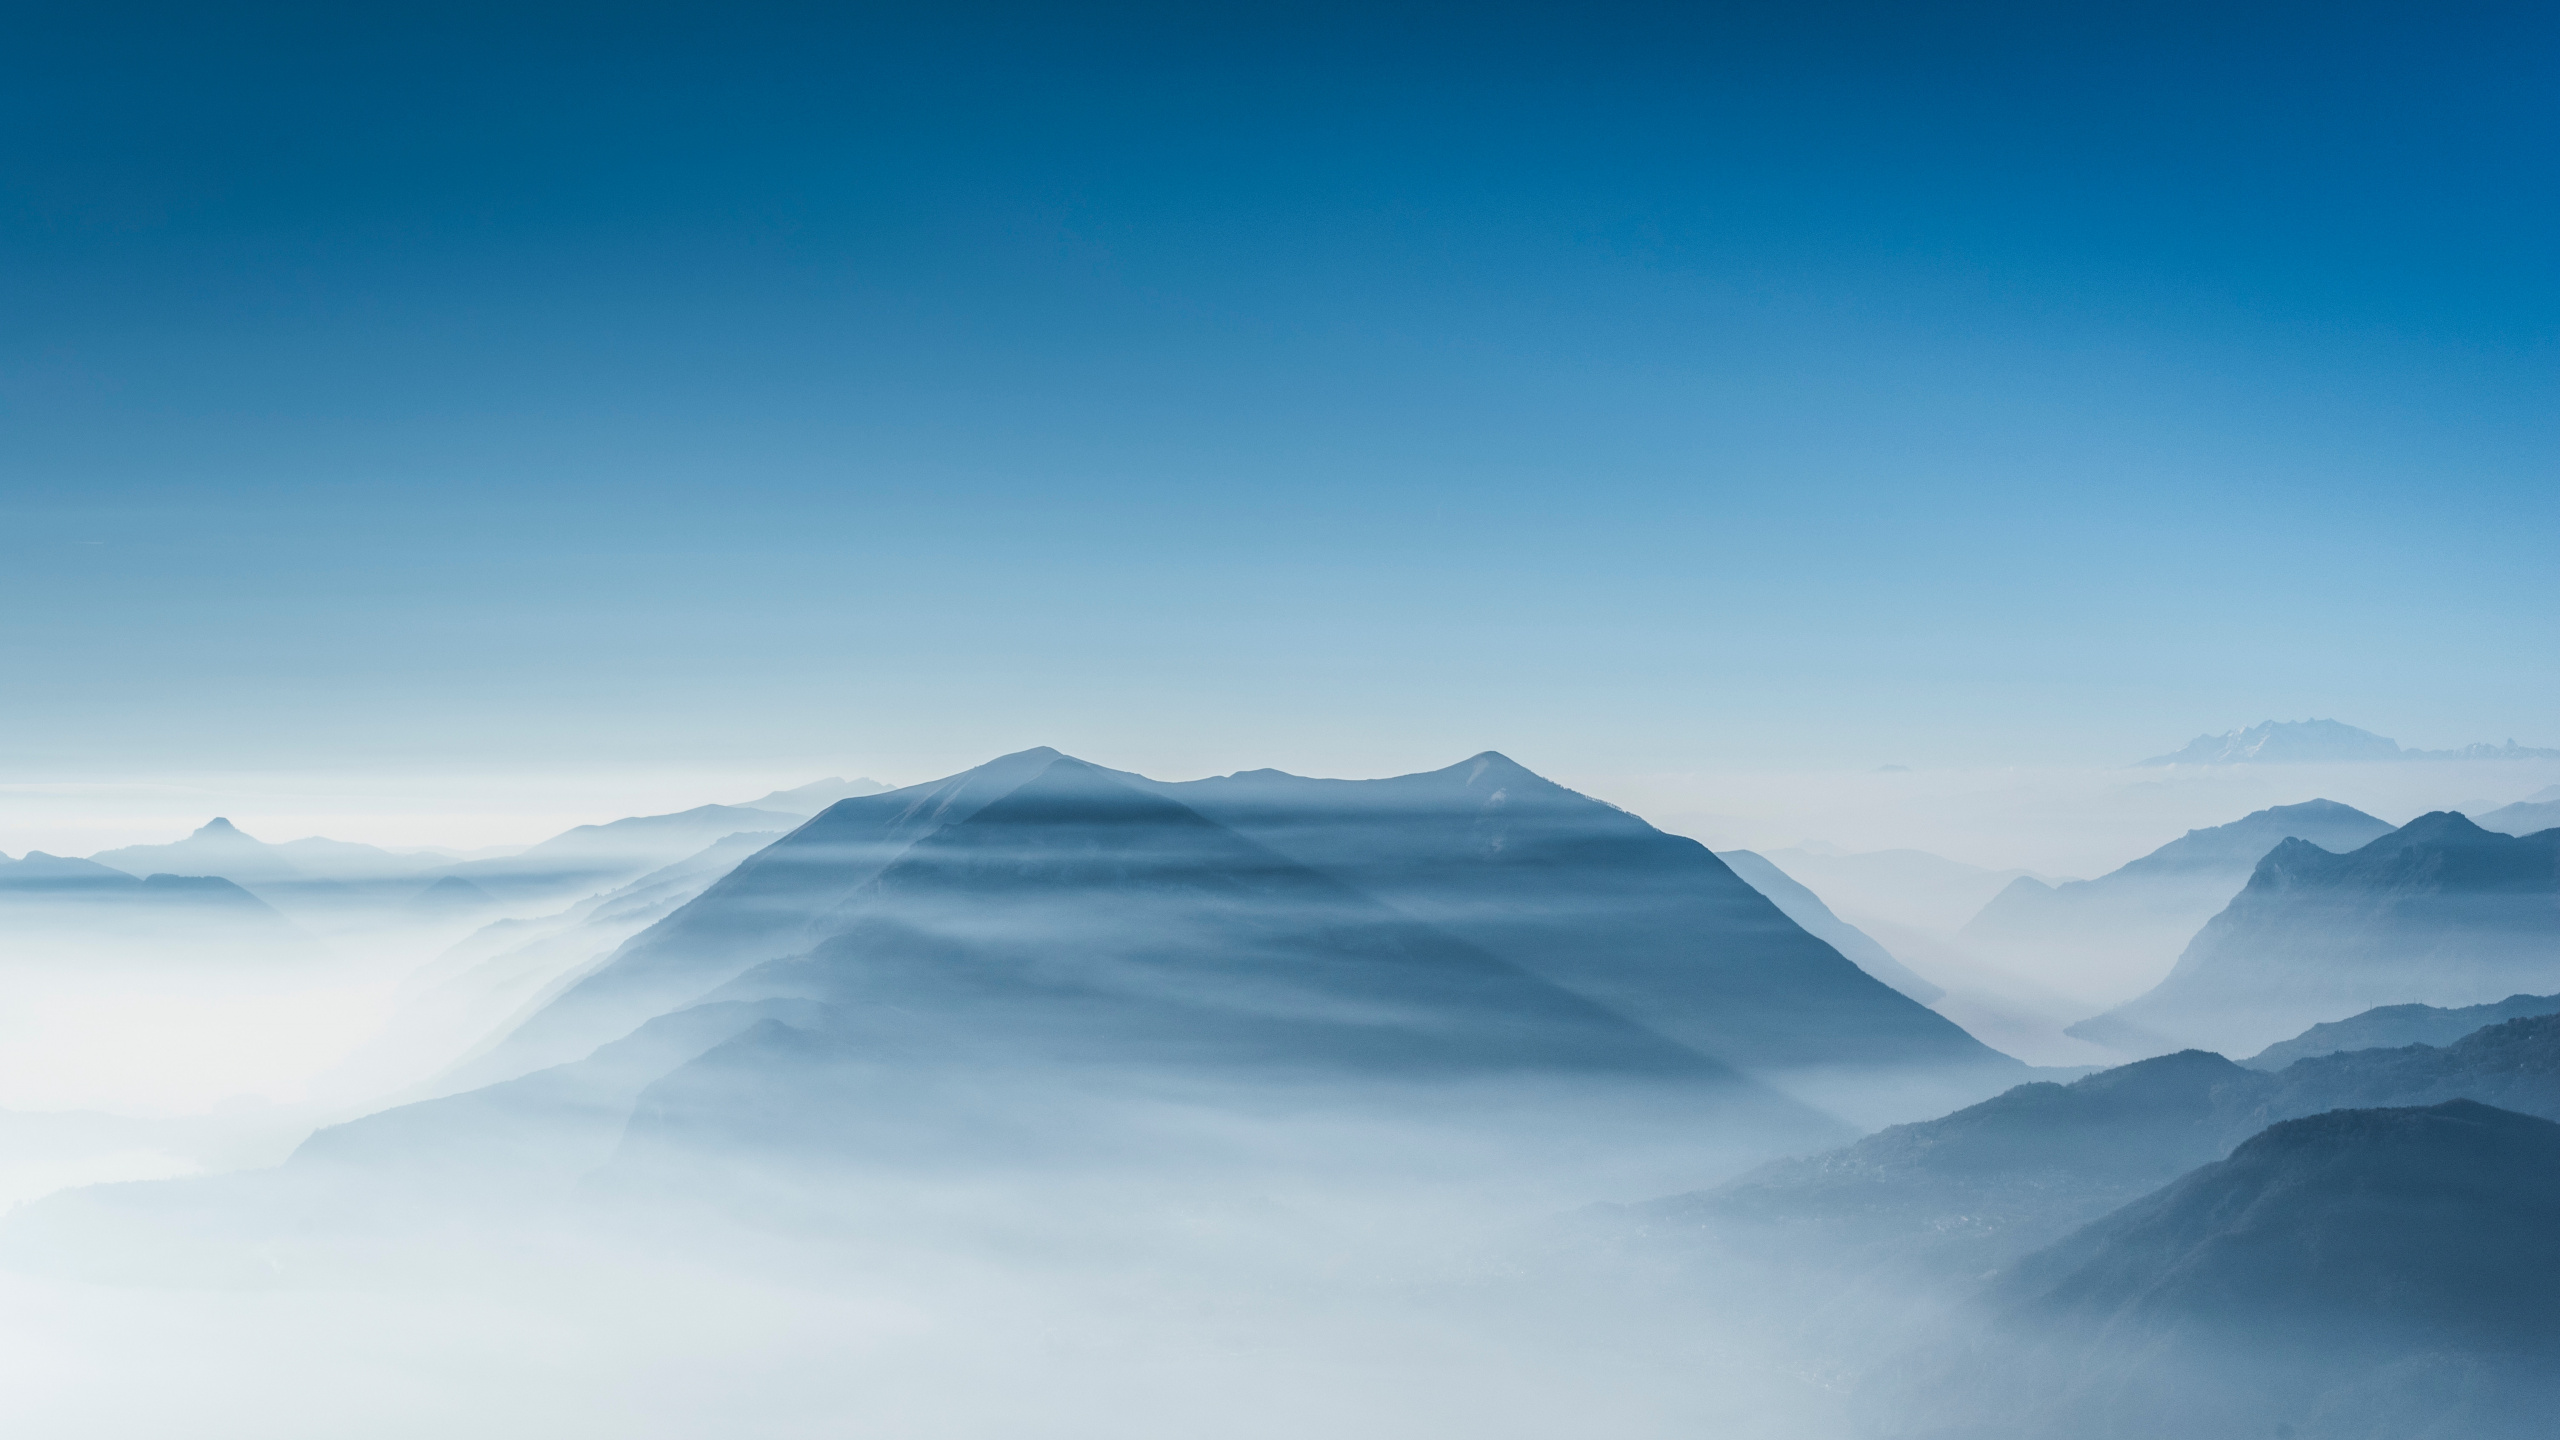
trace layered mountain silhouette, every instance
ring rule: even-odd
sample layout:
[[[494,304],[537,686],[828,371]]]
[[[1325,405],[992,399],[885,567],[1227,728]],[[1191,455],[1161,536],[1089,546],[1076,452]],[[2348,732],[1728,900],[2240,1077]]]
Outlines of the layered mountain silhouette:
[[[0,855],[0,947],[19,959],[146,960],[156,957],[183,964],[201,960],[305,962],[323,957],[318,942],[248,891],[224,878],[157,874],[140,877],[91,861],[31,852],[15,862]]]
[[[258,840],[219,816],[177,843],[126,847],[98,854],[96,862],[133,874],[164,873],[222,877],[299,916],[372,909],[414,920],[469,919],[497,910],[561,904],[625,884],[688,857],[732,834],[786,832],[837,792],[856,792],[869,783],[830,780],[781,793],[790,808],[771,810],[710,804],[682,812],[580,826],[514,854],[458,862],[435,852],[400,853],[318,837],[273,844]]]
[[[2288,1040],[2276,1044],[2242,1062],[2254,1070],[2280,1070],[2298,1060],[2345,1051],[2425,1045],[2444,1046],[2491,1025],[2511,1020],[2560,1013],[2560,995],[2518,995],[2494,1003],[2454,1008],[2414,1005],[2377,1007],[2341,1021],[2323,1022]]]
[[[2292,722],[2268,721],[2246,729],[2199,737],[2177,751],[2136,762],[2143,767],[2188,764],[2355,763],[2412,760],[2491,760],[2560,758],[2560,750],[2520,747],[2511,739],[2501,746],[2478,743],[2451,750],[2428,751],[2403,749],[2394,740],[2327,718]]]
[[[2178,1434],[2281,1435],[2310,1440],[2379,1440],[2416,1434],[2518,1436],[2549,1434],[2560,1327],[2560,1125],[2462,1099],[2420,1108],[2345,1109],[2274,1125],[2233,1152],[2024,1261],[2003,1285],[2028,1348],[2001,1361],[2000,1384],[1982,1387],[2009,1404],[2016,1433],[2115,1436]]]
[[[2520,838],[2488,832],[2453,812],[2434,812],[2343,856],[2301,840],[2286,840],[2262,860],[2239,896],[2196,935],[2167,978],[2153,990],[2068,1032],[2133,1054],[2196,1045],[2246,1055],[2317,1022],[2396,1002],[2459,1006],[2560,988],[2560,831]]]
[[[236,827],[228,818],[216,817],[181,840],[167,844],[130,846],[98,853],[92,860],[139,876],[160,873],[221,877],[238,884],[313,878],[280,847],[261,842]],[[406,869],[417,872],[442,863],[436,856]],[[374,852],[388,861],[398,861],[387,852]]]
[[[2337,802],[2315,800],[2262,810],[2225,825],[2195,830],[2103,876],[2053,886],[2025,876],[2014,881],[1959,932],[1958,941],[1984,956],[2014,964],[2067,962],[2095,985],[2123,984],[2116,996],[2157,981],[2206,922],[2227,906],[2247,883],[2259,861],[2286,839],[2300,840],[2332,852],[2352,851],[2392,831],[2388,823]]]
[[[1755,851],[1735,850],[1714,853],[1742,879],[1769,900],[1802,929],[1836,949],[1865,972],[1921,1004],[1934,1004],[1946,991],[1910,969],[1864,932],[1836,916],[1818,896]]]
[[[840,800],[885,792],[893,787],[868,778],[827,777],[804,785],[772,792],[756,800],[747,802],[743,808],[763,810],[804,817],[816,814]]]
[[[1499,756],[1485,755],[1442,771],[1381,781],[1317,781],[1268,771],[1172,784],[1097,769],[1044,749],[1008,756],[944,781],[841,802],[747,862],[682,910],[638,937],[475,1066],[472,1076],[492,1080],[573,1058],[768,961],[804,954],[871,921],[888,871],[975,835],[981,813],[1030,786],[1076,784],[1089,803],[1118,805],[1117,792],[1156,797],[1202,823],[1158,828],[1160,843],[1228,857],[1239,839],[1293,864],[1693,1051],[1749,1072],[1902,1072],[1912,1083],[1894,1102],[1927,1107],[1944,1088],[1980,1095],[2024,1070],[1877,981],[1803,930],[1696,842],[1663,834],[1631,815],[1549,783]],[[1060,916],[1069,933],[1106,934],[1126,908],[1116,889],[1100,882],[1065,893],[1088,917]],[[987,904],[1002,899],[1001,872],[972,872]],[[1037,811],[1069,826],[1072,806]],[[1033,833],[1006,819],[1007,835]]]
[[[463,878],[504,904],[557,903],[621,885],[686,858],[734,833],[787,831],[802,821],[799,814],[735,806],[705,805],[685,811],[576,827],[513,855],[458,863],[444,867],[438,874]]]
[[[2230,1152],[2233,1146],[2275,1122],[2340,1108],[2427,1105],[2463,1098],[2560,1121],[2560,1014],[2488,1025],[2449,1045],[2341,1052],[2304,1059],[2273,1073],[2242,1067],[2209,1052],[2187,1051],[2117,1067],[2067,1084],[2034,1082],[1936,1120],[1889,1128],[1838,1150],[1774,1162],[1713,1191],[1656,1202],[1644,1213],[1672,1228],[1733,1227],[1789,1234],[1855,1259],[1968,1271],[2016,1257]]]
[[[320,1131],[251,1208],[285,1215],[336,1204],[294,1178],[367,1172],[419,1190],[517,1169],[559,1181],[612,1155],[595,1183],[647,1193],[827,1168],[1184,1162],[1278,1127],[1404,1136],[1390,1159],[1416,1142],[1675,1149],[1688,1170],[1836,1140],[1854,1132],[1674,1033],[1679,1026],[1842,1065],[1881,1051],[1872,1073],[1888,1083],[1918,1059],[2019,1072],[1798,930],[1708,853],[1486,756],[1452,771],[1302,800],[1295,779],[1164,786],[1035,750],[911,791],[848,799],[752,856],[550,1001],[490,1056],[444,1083],[490,1074],[494,1083]],[[1334,863],[1322,870],[1205,812],[1211,803]],[[1830,1013],[1832,1025],[1759,1011],[1785,1005]],[[1540,953],[1548,974],[1496,950]]]

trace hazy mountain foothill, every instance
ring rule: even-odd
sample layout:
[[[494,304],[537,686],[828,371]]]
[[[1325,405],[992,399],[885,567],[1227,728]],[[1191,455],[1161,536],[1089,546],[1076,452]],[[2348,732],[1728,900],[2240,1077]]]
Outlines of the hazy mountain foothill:
[[[2070,1032],[2135,1055],[2194,1045],[2247,1055],[2312,1024],[2395,1003],[2465,1006],[2560,988],[2560,830],[2521,838],[2486,831],[2453,812],[2433,812],[2343,855],[2291,838],[2266,854],[2239,895],[2199,931],[2165,979],[2149,991]]]

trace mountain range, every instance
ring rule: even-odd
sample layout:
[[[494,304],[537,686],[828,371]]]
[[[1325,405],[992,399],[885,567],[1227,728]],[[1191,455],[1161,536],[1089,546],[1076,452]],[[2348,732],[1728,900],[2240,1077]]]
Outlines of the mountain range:
[[[2050,885],[2028,876],[2014,880],[1957,933],[1957,942],[1994,961],[2046,972],[2068,969],[2075,982],[2124,997],[2158,982],[2201,927],[2231,902],[2265,856],[2283,841],[2293,838],[2337,853],[2356,849],[2392,831],[2390,824],[2335,801],[2316,800],[2257,811],[2229,824],[2195,830],[2097,879]]]
[[[93,964],[302,963],[322,958],[320,943],[249,891],[224,878],[157,873],[139,877],[87,860],[53,856],[38,850],[13,861],[0,855],[0,951],[15,959]]]
[[[2103,1071],[2066,1084],[2035,1081],[1935,1120],[1891,1127],[1835,1151],[1777,1161],[1712,1191],[1652,1203],[1641,1212],[1650,1223],[1675,1232],[1721,1228],[1784,1237],[1859,1264],[1885,1262],[1965,1273],[2006,1263],[2199,1166],[2221,1159],[2240,1141],[2279,1121],[2341,1108],[2422,1105],[2463,1098],[2560,1121],[2560,1013],[2486,1025],[2447,1046],[2414,1045],[2318,1055],[2269,1074],[2203,1051],[2178,1052]]]
[[[523,955],[480,943],[446,967],[457,980],[495,963],[494,993],[531,997],[531,1014],[500,1042],[434,1083],[444,1095],[318,1131],[282,1171],[53,1201],[19,1230],[223,1193],[266,1218],[354,1213],[345,1184],[410,1203],[460,1187],[522,1182],[651,1196],[825,1172],[1192,1163],[1291,1135],[1301,1162],[1330,1167],[1355,1154],[1416,1174],[1508,1154],[1504,1175],[1600,1186],[1612,1166],[1650,1177],[1717,1172],[1856,1133],[1821,1105],[1860,1092],[1922,1114],[2005,1087],[2027,1072],[1810,936],[1708,850],[1487,753],[1440,771],[1376,781],[1317,781],[1268,770],[1175,784],[1114,772],[1044,749],[1004,757],[943,781],[845,800],[750,855],[592,966],[573,958],[580,921]]]
[[[2431,751],[2403,749],[2394,740],[2330,719],[2311,719],[2292,722],[2268,721],[2245,729],[2198,737],[2177,751],[2136,762],[2141,767],[2185,764],[2358,763],[2415,760],[2483,760],[2560,759],[2560,749],[2521,748],[2511,739],[2503,745],[2474,744],[2452,750]]]
[[[2158,987],[2068,1032],[2137,1055],[2197,1044],[2235,1054],[2248,1054],[2319,1021],[2399,1002],[2459,1006],[2560,988],[2560,830],[2522,838],[2485,831],[2457,813],[2433,812],[2343,855],[2298,839],[2285,840],[2263,858],[2238,896],[2200,930]]]
[[[1268,770],[1177,784],[1100,770],[1044,749],[1008,756],[946,780],[842,802],[747,862],[691,904],[641,935],[488,1056],[477,1074],[488,1080],[573,1058],[651,1018],[709,994],[762,963],[807,953],[871,921],[887,877],[912,876],[943,846],[967,843],[986,825],[1029,834],[1013,816],[1046,786],[1078,785],[1087,802],[1101,804],[1118,789],[1158,798],[1200,823],[1162,829],[1166,844],[1222,847],[1241,839],[1699,1053],[1757,1075],[1786,1074],[1820,1104],[1838,1076],[1909,1072],[1909,1104],[1925,1104],[1937,1085],[1990,1088],[2021,1071],[1944,1020],[1881,984],[1803,930],[1704,848],[1488,754],[1438,772],[1374,781],[1311,780]],[[1072,893],[1076,905],[1110,905],[1111,888],[1097,884]],[[988,904],[1002,888],[991,871],[972,878]],[[1033,807],[1068,824],[1073,806]],[[933,934],[950,921],[900,921]]]
[[[2345,1051],[2400,1048],[2412,1045],[2445,1046],[2484,1028],[2510,1020],[2560,1013],[2560,995],[2541,996],[2518,994],[2497,1002],[2466,1007],[2446,1008],[2414,1004],[2378,1007],[2335,1022],[2322,1022],[2241,1062],[2253,1069],[2278,1071],[2298,1060]]]

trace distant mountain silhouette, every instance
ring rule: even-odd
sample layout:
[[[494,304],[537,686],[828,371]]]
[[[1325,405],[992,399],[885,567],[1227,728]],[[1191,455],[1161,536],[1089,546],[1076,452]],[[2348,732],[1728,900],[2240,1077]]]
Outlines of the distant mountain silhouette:
[[[789,831],[803,820],[796,814],[733,806],[707,805],[666,815],[644,816],[573,828],[514,855],[450,864],[435,873],[465,878],[506,906],[558,903],[617,886],[681,860],[730,835],[745,832]]]
[[[482,914],[496,908],[496,902],[482,888],[459,876],[446,875],[429,883],[408,902],[408,910],[421,917],[438,919]]]
[[[2560,1013],[2560,995],[2518,995],[2493,1003],[2449,1009],[2416,1004],[2378,1007],[2340,1021],[2319,1023],[2290,1040],[2280,1042],[2241,1062],[2252,1069],[2278,1071],[2299,1060],[2340,1052],[2414,1045],[2446,1046],[2491,1025],[2511,1020]]]
[[[227,818],[216,817],[182,840],[166,844],[129,846],[96,854],[92,860],[139,876],[155,873],[219,876],[239,884],[307,878],[302,868],[273,847],[239,830]],[[432,856],[421,869],[437,863]]]
[[[2336,853],[2354,850],[2393,830],[2383,821],[2337,802],[2315,800],[2262,810],[2225,825],[2195,830],[2099,878],[2050,886],[2031,878],[2016,879],[1959,932],[1958,941],[1980,954],[2006,963],[2051,965],[2067,961],[2077,971],[2122,978],[2127,987],[2156,983],[2199,930],[2243,889],[2260,860],[2286,839],[2299,839]]]
[[[241,963],[308,962],[324,958],[318,942],[243,887],[221,877],[157,874],[140,877],[95,862],[32,852],[14,862],[0,855],[0,949],[47,962]]]
[[[2388,1004],[2470,1005],[2513,994],[2560,990],[2560,831],[2523,839],[2484,831],[2456,813],[2434,812],[2343,856],[2291,839],[2266,855],[2239,896],[2201,930],[2159,987],[2068,1032],[2133,1053],[2193,1044],[2248,1054],[2317,1022]]]
[[[2518,836],[2531,835],[2560,826],[2560,799],[2520,802],[2497,808],[2474,818],[2483,829]]]
[[[1921,1004],[1931,1005],[1947,993],[1899,961],[1874,939],[1837,916],[1815,894],[1755,851],[1735,850],[1714,853],[1738,875],[1808,933],[1830,945],[1870,975]]]
[[[886,792],[893,787],[867,777],[849,780],[840,777],[827,778],[789,789],[774,791],[742,807],[805,817],[816,814],[839,800]]]
[[[2511,739],[2501,746],[2474,744],[2454,750],[2434,751],[2405,750],[2392,740],[2334,720],[2314,719],[2292,722],[2268,721],[2246,729],[2198,737],[2180,750],[2138,762],[2142,766],[2188,764],[2335,763],[2443,759],[2560,759],[2560,750],[2519,747]]]
[[[2017,1433],[2072,1436],[2281,1435],[2310,1440],[2391,1440],[2408,1435],[2547,1436],[2560,1334],[2560,1124],[2458,1099],[2424,1108],[2346,1109],[2277,1124],[2210,1164],[2024,1261],[2002,1283],[2026,1350],[1997,1359],[1998,1384],[1955,1386],[2011,1410]]]

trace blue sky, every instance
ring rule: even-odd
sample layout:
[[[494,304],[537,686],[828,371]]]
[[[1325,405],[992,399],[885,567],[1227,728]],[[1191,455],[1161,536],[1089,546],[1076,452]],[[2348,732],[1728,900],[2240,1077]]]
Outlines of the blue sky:
[[[20,775],[693,767],[923,776],[1036,742],[1167,775],[1252,766],[1380,774],[1497,747],[1550,770],[2113,762],[2260,719],[2334,715],[2417,745],[2560,741],[2554,572],[2560,27],[2547,7],[1287,7],[131,8],[39,10],[0,64],[0,752]]]

